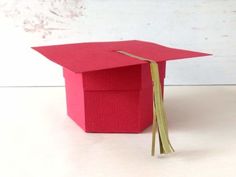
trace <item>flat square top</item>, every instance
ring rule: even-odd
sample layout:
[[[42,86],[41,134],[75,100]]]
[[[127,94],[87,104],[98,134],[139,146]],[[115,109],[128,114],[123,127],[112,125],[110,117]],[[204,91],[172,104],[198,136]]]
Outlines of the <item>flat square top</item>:
[[[178,49],[167,47],[154,43],[135,40],[131,40],[127,41],[102,42],[82,43],[58,45],[47,46],[33,47],[33,49],[37,51],[52,61],[76,73],[114,68],[134,65],[146,63],[146,61],[142,61],[123,54],[116,52],[119,51],[124,51],[140,57],[147,58],[159,62],[163,61],[180,59],[196,57],[205,56],[209,55],[209,54]]]

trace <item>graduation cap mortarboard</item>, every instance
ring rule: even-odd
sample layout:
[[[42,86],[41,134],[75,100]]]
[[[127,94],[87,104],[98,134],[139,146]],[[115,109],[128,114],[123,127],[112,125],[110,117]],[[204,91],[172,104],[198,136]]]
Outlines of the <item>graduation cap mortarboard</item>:
[[[62,66],[76,73],[81,72],[93,71],[113,68],[120,67],[142,64],[146,63],[145,61],[141,61],[128,56],[119,54],[115,51],[124,51],[144,58],[148,58],[153,60],[157,62],[163,62],[163,61],[180,59],[196,57],[206,56],[210,54],[189,51],[167,47],[153,43],[140,41],[136,40],[131,40],[129,41],[102,42],[70,44],[35,47],[32,48],[34,49],[42,54],[49,59]]]
[[[66,84],[67,100],[67,107],[68,115],[87,132],[139,132],[151,124],[153,115],[155,115],[153,120],[156,120],[156,116],[162,117],[164,115],[163,104],[159,104],[162,100],[160,92],[157,94],[153,93],[152,78],[155,78],[160,84],[160,90],[163,90],[165,73],[165,61],[172,60],[197,57],[210,55],[209,54],[172,48],[167,47],[153,43],[135,40],[128,41],[100,42],[71,44],[48,46],[32,47],[37,51],[49,59],[63,67]],[[168,138],[168,134],[164,128],[166,125],[159,128],[159,139],[165,138],[160,141],[161,153],[167,153],[173,151]],[[160,120],[159,124],[166,124],[165,118]],[[147,65],[151,61],[151,72]],[[156,108],[162,111],[155,113]],[[154,85],[154,91],[159,87]],[[153,64],[158,63],[157,69]],[[155,102],[152,102],[153,98],[153,94]]]

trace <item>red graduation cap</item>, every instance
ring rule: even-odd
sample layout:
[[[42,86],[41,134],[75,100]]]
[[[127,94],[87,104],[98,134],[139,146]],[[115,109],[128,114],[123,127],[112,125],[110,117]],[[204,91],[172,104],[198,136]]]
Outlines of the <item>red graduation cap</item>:
[[[87,132],[140,132],[151,124],[153,115],[152,90],[152,84],[149,65],[147,61],[143,61],[127,55],[117,52],[122,51],[138,56],[156,61],[159,68],[160,82],[163,90],[165,74],[165,66],[167,60],[171,60],[196,57],[205,56],[209,54],[171,48],[153,43],[134,40],[129,41],[103,42],[69,44],[49,46],[32,47],[37,51],[49,59],[63,67],[66,88],[67,104],[67,112],[70,117]]]

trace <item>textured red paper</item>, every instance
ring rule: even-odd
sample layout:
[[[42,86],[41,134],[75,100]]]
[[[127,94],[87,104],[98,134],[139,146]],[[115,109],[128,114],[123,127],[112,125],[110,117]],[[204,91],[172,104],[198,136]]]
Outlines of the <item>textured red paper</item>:
[[[116,52],[121,50],[141,57],[157,61],[159,67],[161,87],[163,91],[166,63],[167,60],[171,60],[196,57],[210,55],[208,54],[170,48],[153,43],[134,40],[132,41],[104,42],[86,43],[71,44],[36,47],[33,48],[54,62],[63,66],[66,87],[67,105],[67,112],[70,117],[87,132],[140,132],[151,124],[152,120],[152,87],[149,64],[145,61],[138,60]]]
[[[149,64],[145,62],[145,64],[97,71],[92,72],[76,73],[64,68],[64,75],[66,83],[67,99],[67,105],[68,115],[87,132],[140,132],[152,123],[152,87]],[[162,67],[166,65],[160,64]]]
[[[50,46],[34,47],[33,48],[51,60],[72,71],[77,73],[79,72],[83,72],[99,70],[128,66],[146,63],[145,61],[141,61],[122,54],[115,52],[121,50],[125,51],[132,54],[160,62],[162,61],[179,59],[195,57],[205,56],[210,54],[201,53],[183,50],[165,47],[154,43],[138,41],[134,40],[134,41],[105,42],[71,44]]]

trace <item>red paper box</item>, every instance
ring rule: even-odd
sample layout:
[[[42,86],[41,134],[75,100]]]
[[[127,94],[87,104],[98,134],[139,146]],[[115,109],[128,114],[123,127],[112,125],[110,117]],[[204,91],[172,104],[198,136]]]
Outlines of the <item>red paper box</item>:
[[[70,44],[50,46],[34,47],[34,49],[53,61],[64,67],[63,71],[65,79],[67,104],[67,111],[69,116],[81,127],[87,132],[130,132],[128,133],[140,132],[152,124],[152,83],[150,73],[150,68],[149,63],[122,54],[116,51],[124,51],[138,56],[156,61],[158,64],[162,89],[164,92],[164,83],[166,63],[167,60],[205,56],[208,54],[165,47],[157,44],[134,40],[132,41],[102,42]]]

